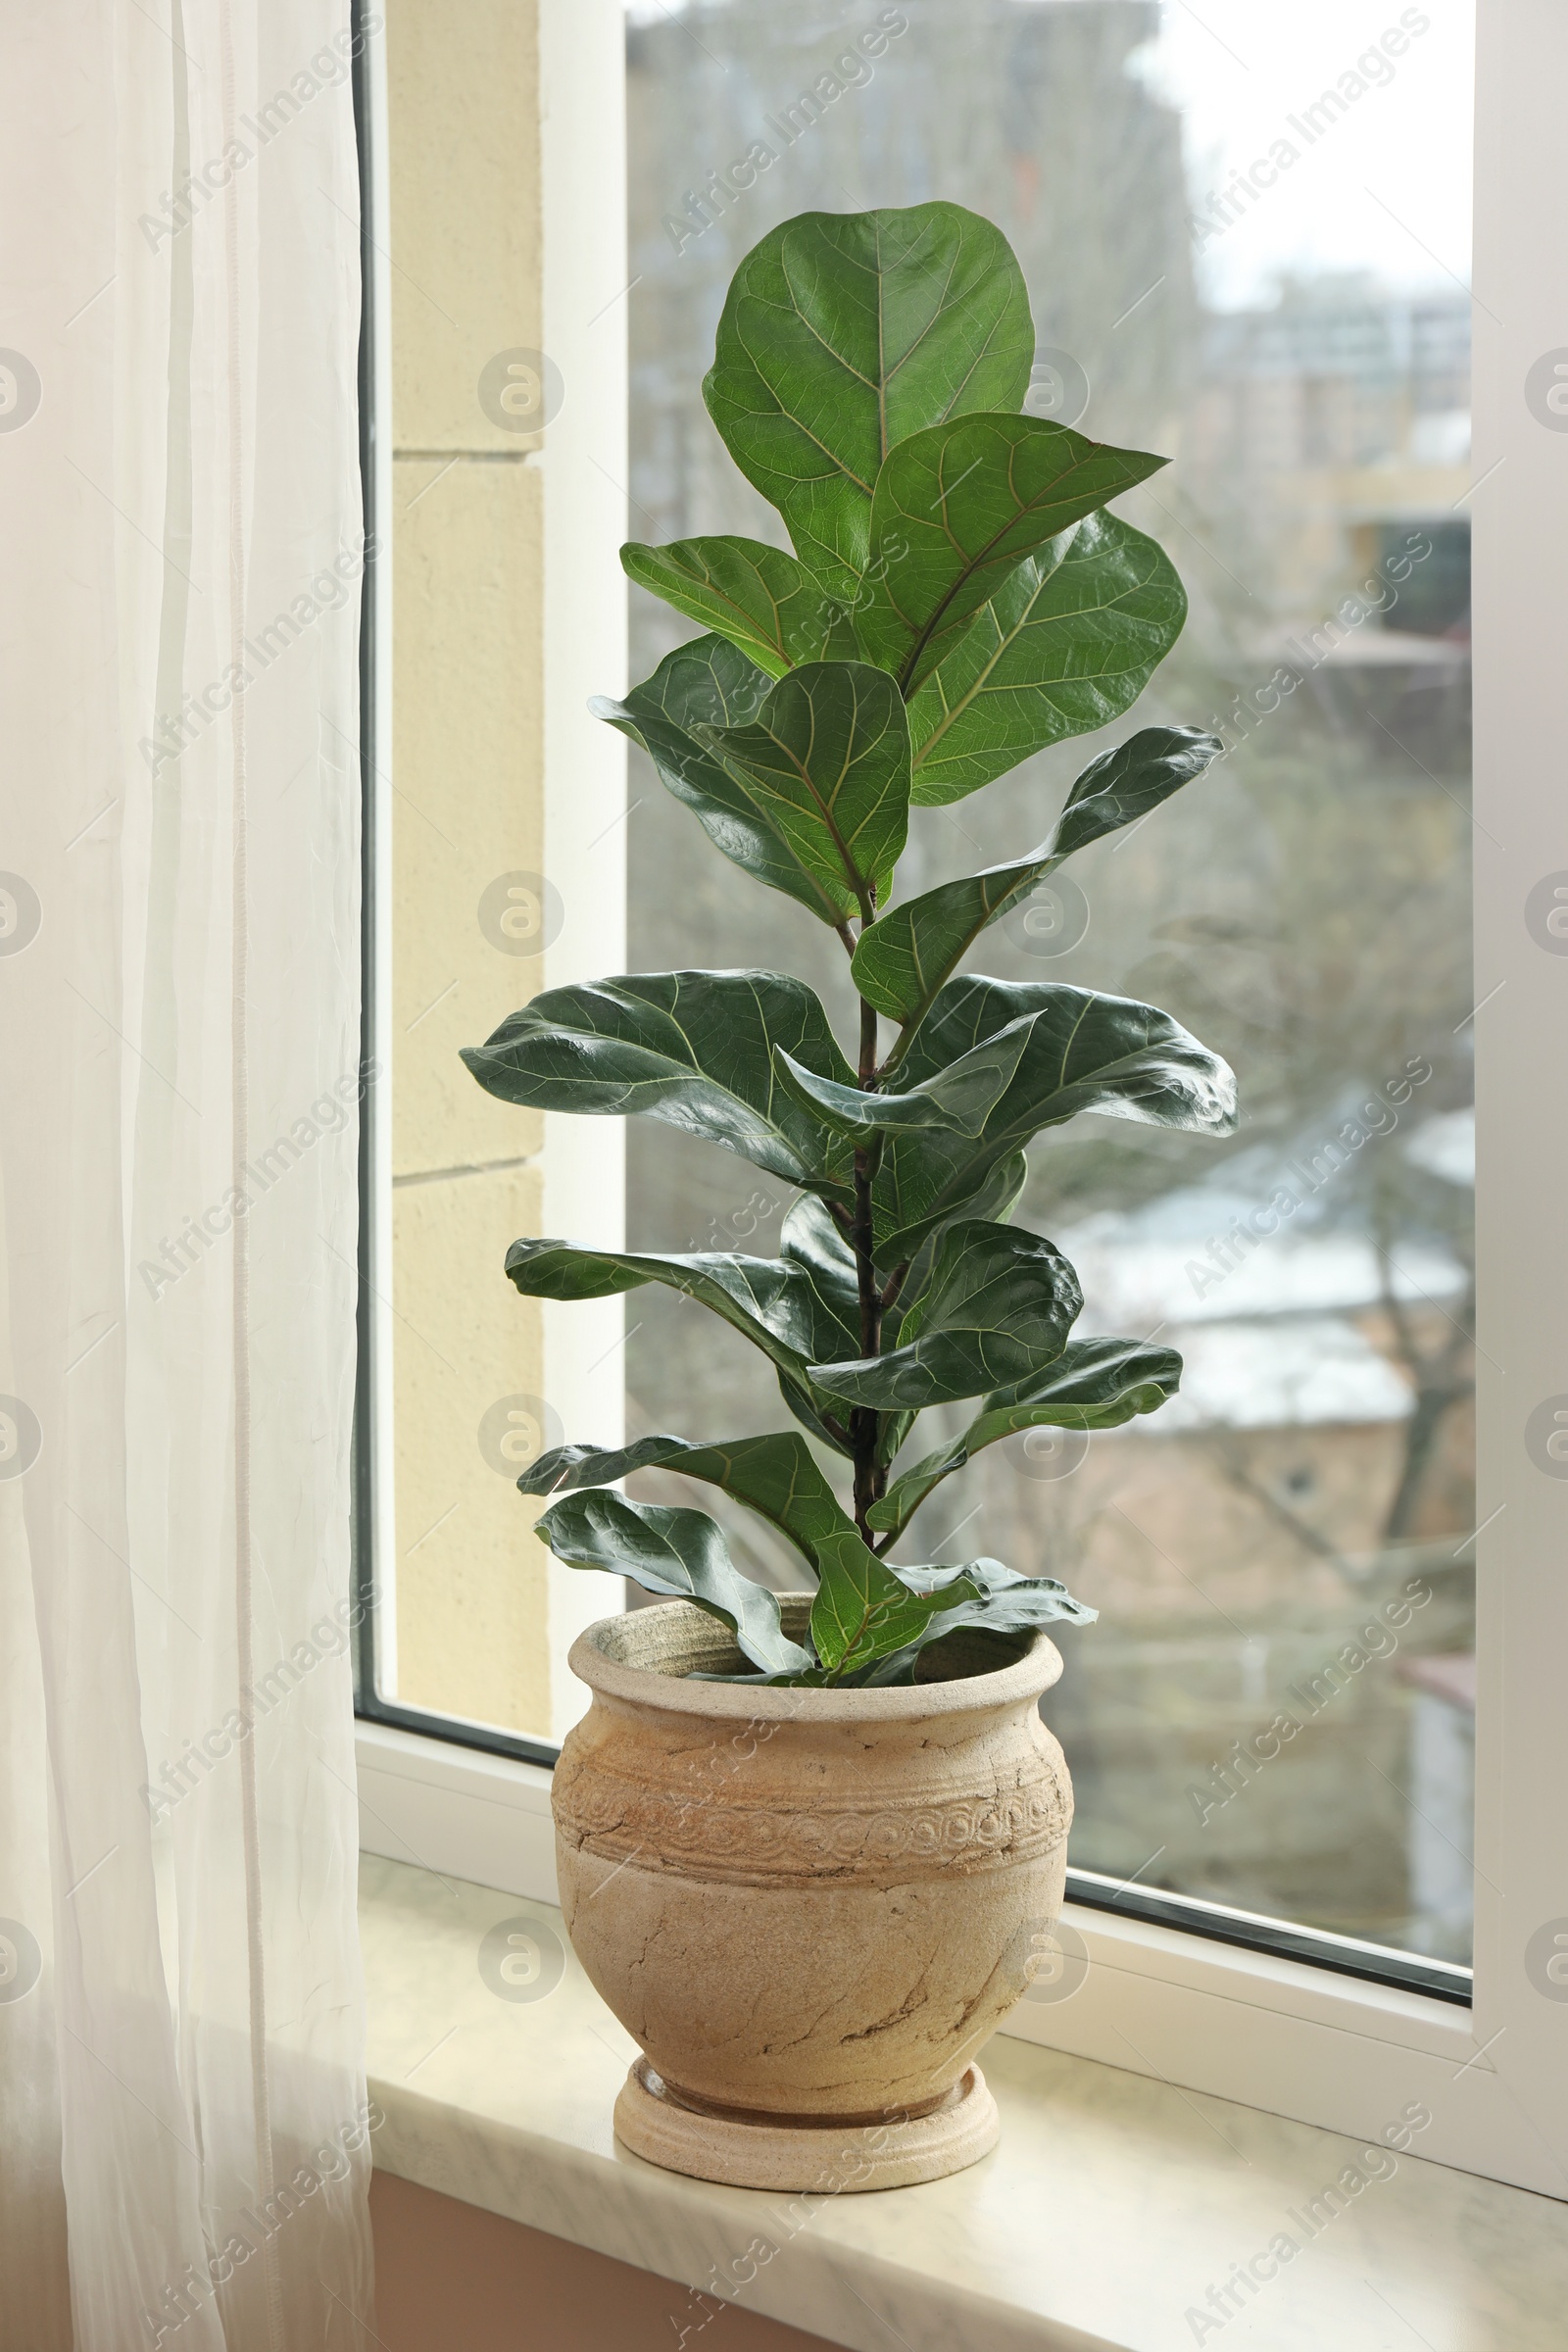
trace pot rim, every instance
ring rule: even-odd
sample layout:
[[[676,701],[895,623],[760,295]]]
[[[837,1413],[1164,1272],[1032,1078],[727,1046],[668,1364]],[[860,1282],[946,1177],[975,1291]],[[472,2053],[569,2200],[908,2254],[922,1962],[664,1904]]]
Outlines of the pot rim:
[[[1034,1631],[1025,1653],[1008,1665],[975,1675],[909,1686],[873,1689],[826,1690],[705,1682],[626,1664],[607,1654],[600,1640],[625,1624],[625,1615],[653,1618],[686,1612],[710,1625],[715,1622],[689,1601],[676,1599],[591,1623],[572,1643],[566,1662],[575,1676],[597,1693],[643,1707],[724,1722],[889,1723],[1012,1707],[1039,1696],[1056,1682],[1062,1671],[1062,1657],[1044,1629]],[[780,1602],[812,1600],[812,1592],[779,1593]]]

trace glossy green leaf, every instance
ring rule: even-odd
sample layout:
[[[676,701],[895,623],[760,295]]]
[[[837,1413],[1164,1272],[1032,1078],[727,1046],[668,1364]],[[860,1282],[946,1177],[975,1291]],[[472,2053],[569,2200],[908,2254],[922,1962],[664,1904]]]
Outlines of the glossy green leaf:
[[[904,1315],[897,1346],[875,1357],[813,1365],[811,1376],[817,1387],[856,1405],[881,1410],[918,1410],[1029,1378],[1059,1357],[1083,1300],[1074,1269],[1049,1241],[1010,1226],[962,1219],[942,1235],[927,1286]]]
[[[646,1114],[721,1146],[791,1183],[837,1198],[851,1198],[849,1149],[799,1104],[778,1079],[771,1052],[780,1045],[803,1066],[849,1084],[854,1075],[838,1047],[820,1002],[804,983],[776,972],[695,972],[637,974],[547,991],[502,1023],[482,1048],[462,1050],[464,1062],[485,1090],[514,1103],[590,1115]]]
[[[855,613],[855,631],[866,658],[895,673],[906,696],[913,693],[980,609],[1001,592],[1020,560],[1033,557],[1042,575],[1056,568],[1069,550],[1071,527],[1161,467],[1166,459],[1096,442],[1045,418],[989,414],[958,417],[903,441],[891,449],[875,482],[865,584]]]
[[[1098,1612],[1077,1601],[1057,1580],[1025,1578],[989,1557],[957,1566],[896,1567],[847,1544],[831,1585],[825,1575],[809,1622],[812,1640],[826,1674],[803,1674],[800,1680],[877,1685],[908,1681],[920,1649],[961,1628],[982,1627],[1001,1633],[1028,1630],[1053,1621],[1093,1622]]]
[[[781,1397],[792,1415],[820,1442],[844,1458],[854,1460],[853,1441],[846,1425],[837,1418],[839,1409],[834,1400],[821,1396],[806,1382],[779,1365],[776,1375]]]
[[[918,1240],[906,1245],[900,1259],[888,1261],[885,1272],[889,1278],[902,1266],[899,1297],[913,1301],[926,1289],[946,1226],[963,1219],[999,1224],[1010,1221],[1028,1180],[1028,1158],[1020,1150],[992,1164],[983,1162],[969,1188],[954,1187],[960,1196],[947,1216],[932,1223]],[[878,1460],[890,1464],[915,1417],[914,1413],[881,1416],[890,1440],[896,1426],[900,1432],[897,1446],[886,1442]],[[891,1320],[884,1323],[884,1347],[898,1344],[898,1324]]]
[[[866,1515],[873,1528],[897,1534],[938,1484],[962,1467],[981,1449],[1030,1426],[1050,1426],[1087,1432],[1117,1427],[1163,1404],[1178,1388],[1182,1361],[1177,1351],[1123,1339],[1069,1340],[1058,1357],[1041,1373],[989,1395],[978,1417],[954,1442],[931,1452],[894,1481]]]
[[[858,1267],[855,1255],[832,1214],[821,1200],[808,1194],[792,1205],[781,1222],[779,1254],[787,1262],[797,1266],[808,1280],[820,1305],[820,1311],[847,1329],[857,1329],[859,1311]]]
[[[996,1161],[985,1160],[974,1173],[970,1186],[954,1188],[958,1197],[948,1222],[960,1215],[981,1221],[1000,1223],[1009,1221],[1026,1186],[1029,1172],[1026,1152],[1018,1150]],[[929,1276],[930,1264],[940,1241],[942,1223],[939,1219],[928,1226],[919,1242],[904,1250],[903,1258],[886,1260],[890,1273],[895,1264],[907,1261],[906,1291],[910,1298],[918,1295]]]
[[[516,1482],[524,1494],[548,1495],[613,1484],[631,1473],[647,1469],[666,1469],[717,1487],[772,1524],[795,1544],[815,1572],[819,1544],[854,1528],[804,1440],[794,1433],[779,1433],[705,1446],[670,1436],[651,1436],[614,1450],[570,1444],[542,1454]]]
[[[773,230],[745,257],[732,281],[716,332],[714,364],[702,388],[710,416],[743,473],[783,514],[802,560],[831,588],[853,594],[866,561],[873,486],[888,450],[906,437],[959,414],[1017,411],[1029,386],[1035,337],[1022,273],[1004,238],[991,223],[956,205],[938,202],[860,214],[805,214]]]
[[[807,1194],[794,1204],[783,1221],[780,1239],[781,1254],[808,1268],[833,1316],[844,1329],[857,1330],[859,1305],[857,1260],[838,1225],[821,1200]],[[1005,1218],[1022,1190],[1028,1169],[1020,1152],[991,1171],[968,1208],[972,1215],[997,1222]],[[881,1414],[876,1458],[882,1467],[892,1462],[905,1442],[915,1415],[908,1410]],[[796,1415],[840,1451],[846,1450],[836,1437],[825,1431],[807,1400],[790,1396],[786,1376],[780,1374],[780,1385]],[[897,1345],[904,1309],[896,1301],[883,1308],[882,1345]],[[922,1252],[909,1268],[904,1290],[912,1299],[924,1286],[929,1270]]]
[[[646,750],[668,791],[693,812],[721,853],[763,884],[797,900],[821,920],[836,928],[858,910],[858,903],[842,881],[830,888],[807,871],[773,822],[691,730],[694,721],[730,726],[752,718],[769,692],[770,676],[721,635],[711,634],[678,648],[662,662],[651,678],[620,701],[592,697],[588,709]]]
[[[1225,750],[1221,737],[1190,726],[1145,728],[1092,761],[1075,780],[1050,841],[1051,854],[1059,860],[1148,813],[1206,769]]]
[[[908,721],[903,699],[887,673],[862,662],[813,662],[802,665],[774,684],[752,720],[733,727],[693,726],[700,742],[708,746],[804,868],[826,893],[861,910],[869,906],[876,884],[896,864],[906,837],[910,775]]]
[[[781,1076],[793,1095],[831,1127],[861,1142],[877,1135],[937,1126],[967,1137],[977,1136],[1008,1084],[1029,1042],[1030,1022],[1025,1018],[1010,1025],[920,1088],[905,1093],[866,1091],[813,1075],[780,1049],[777,1057]]]
[[[1117,517],[1102,513],[1080,523],[1060,564],[1030,558],[1015,565],[991,601],[974,616],[909,703],[916,806],[959,800],[1052,743],[1110,724],[1128,709],[1178,637],[1186,615],[1186,598],[1174,569],[1156,543]]]
[[[657,548],[629,542],[620,549],[622,567],[632,580],[704,627],[727,639],[773,679],[802,662],[829,658],[855,660],[858,653],[848,611],[795,557],[770,545],[735,536],[709,536],[677,541]]]
[[[862,1671],[881,1656],[918,1644],[929,1622],[941,1604],[933,1595],[914,1592],[895,1569],[878,1559],[852,1527],[848,1536],[821,1547],[820,1578],[810,1616],[810,1639],[821,1665],[835,1681]]]
[[[788,1260],[715,1252],[671,1254],[612,1251],[564,1241],[525,1239],[513,1243],[506,1259],[506,1272],[521,1295],[563,1300],[580,1300],[620,1295],[652,1283],[687,1296],[709,1308],[808,1388],[807,1367],[822,1349],[822,1341],[858,1344],[858,1324],[839,1321],[812,1282],[808,1270]]]
[[[904,1568],[897,1573],[932,1606],[916,1637],[905,1648],[884,1654],[860,1680],[871,1686],[910,1682],[918,1651],[952,1632],[974,1628],[1000,1633],[1033,1630],[1052,1621],[1096,1622],[1098,1611],[1078,1601],[1058,1580],[1025,1578],[994,1559],[983,1558],[958,1568]]]
[[[1037,1132],[1087,1111],[1217,1135],[1231,1132],[1235,1123],[1235,1083],[1227,1065],[1164,1012],[1138,1003],[1052,982],[1008,983],[969,974],[944,984],[897,1068],[900,1089],[915,1092],[1021,1017],[1030,1020],[1030,1035],[1014,1074],[977,1137],[969,1139],[934,1128],[888,1139],[874,1185],[878,1264],[893,1264],[907,1256],[934,1226],[954,1216],[996,1163],[1020,1150]]]
[[[798,1200],[786,1214],[780,1230],[780,1254],[807,1273],[825,1312],[843,1328],[857,1333],[855,1345],[859,1346],[859,1296],[857,1260],[846,1239],[824,1201],[808,1194]],[[778,1374],[780,1390],[788,1408],[803,1425],[842,1455],[850,1453],[836,1405],[782,1370]]]
[[[539,1517],[535,1531],[558,1558],[571,1565],[626,1576],[652,1593],[687,1599],[732,1628],[742,1653],[767,1672],[791,1671],[811,1665],[810,1653],[783,1635],[777,1596],[743,1574],[733,1563],[718,1525],[701,1511],[641,1504],[608,1491],[595,1490],[565,1496]]]
[[[982,931],[1031,895],[1038,883],[1073,852],[1145,814],[1204,769],[1224,749],[1219,738],[1189,727],[1145,729],[1092,762],[1079,776],[1049,841],[1021,861],[1000,865],[944,885],[891,909],[860,934],[851,967],[856,989],[885,1015],[907,1025],[921,1018],[939,989]]]

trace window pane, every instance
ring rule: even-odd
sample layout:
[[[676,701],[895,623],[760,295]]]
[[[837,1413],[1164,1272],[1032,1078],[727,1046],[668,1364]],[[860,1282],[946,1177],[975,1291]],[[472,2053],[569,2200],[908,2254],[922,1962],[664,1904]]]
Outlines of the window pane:
[[[544,880],[542,435],[501,397],[544,340],[537,247],[515,224],[538,220],[537,75],[531,25],[522,12],[485,5],[463,12],[393,11],[387,28],[387,219],[373,227],[385,270],[391,403],[374,421],[389,466],[391,743],[381,750],[379,923],[387,985],[377,1046],[391,1082],[390,1196],[372,1303],[390,1391],[380,1417],[376,1536],[378,1698],[547,1739],[554,1732],[548,1561],[514,1487],[518,1468],[554,1433],[540,1313],[514,1294],[502,1271],[510,1241],[543,1223],[542,1118],[481,1093],[458,1059],[537,990],[551,905]]]
[[[1462,14],[1209,0],[1201,16],[1138,0],[906,0],[895,10],[671,0],[628,9],[633,534],[649,541],[731,529],[786,544],[778,517],[742,481],[707,418],[698,390],[731,270],[767,228],[796,213],[952,198],[995,219],[1020,254],[1038,326],[1033,411],[1174,461],[1118,510],[1167,546],[1192,599],[1188,630],[1138,708],[1135,723],[1207,723],[1226,737],[1227,758],[1170,807],[1078,858],[1045,895],[985,936],[971,961],[1008,979],[1058,978],[1161,1004],[1234,1063],[1245,1108],[1229,1144],[1088,1118],[1037,1144],[1020,1220],[1056,1240],[1084,1278],[1083,1331],[1159,1338],[1187,1359],[1182,1397],[1152,1421],[1085,1442],[1039,1432],[1000,1446],[939,1492],[898,1556],[954,1561],[985,1552],[1065,1581],[1102,1616],[1060,1635],[1068,1671],[1046,1706],[1075,1772],[1077,1867],[1454,1960],[1468,1960],[1474,1667],[1468,462],[1470,32]],[[715,856],[636,754],[629,837],[633,965],[774,964],[810,978],[850,1035],[842,952],[826,933]],[[766,1369],[698,1309],[641,1292],[627,1352],[629,1433],[738,1434],[787,1419]],[[786,1193],[727,1155],[642,1121],[629,1138],[632,1247],[775,1249]],[[978,797],[917,816],[902,891],[1014,855],[1044,837],[1074,774],[1133,721],[1037,758]],[[633,676],[693,631],[633,590]],[[735,1523],[737,1548],[777,1583],[791,1579],[783,1547]]]

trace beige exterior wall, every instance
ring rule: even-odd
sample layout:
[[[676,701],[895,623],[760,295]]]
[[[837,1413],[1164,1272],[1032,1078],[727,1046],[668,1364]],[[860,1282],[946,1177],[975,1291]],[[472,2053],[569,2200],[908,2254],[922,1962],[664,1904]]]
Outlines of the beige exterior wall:
[[[544,984],[542,961],[505,952],[480,926],[479,901],[498,876],[545,870],[542,435],[513,433],[481,409],[477,380],[494,353],[544,344],[536,10],[515,0],[388,0],[386,37],[391,285],[393,617],[392,864],[393,1323],[398,1696],[408,1703],[541,1733],[551,1728],[547,1556],[530,1534],[532,1511],[479,1447],[480,1422],[499,1399],[546,1391],[541,1312],[514,1293],[502,1270],[509,1242],[541,1226],[543,1119],[482,1094],[457,1057]]]

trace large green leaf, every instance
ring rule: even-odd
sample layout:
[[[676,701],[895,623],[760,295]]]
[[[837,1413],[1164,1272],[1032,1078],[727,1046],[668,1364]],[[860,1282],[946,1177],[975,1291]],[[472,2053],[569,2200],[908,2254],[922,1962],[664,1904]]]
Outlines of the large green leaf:
[[[803,1674],[801,1681],[877,1684],[909,1681],[918,1651],[949,1633],[975,1625],[1002,1633],[1032,1628],[1057,1619],[1092,1622],[1098,1613],[1077,1601],[1056,1579],[1027,1579],[987,1557],[960,1566],[896,1567],[880,1561],[856,1540],[843,1545],[843,1556],[824,1577],[811,1611],[810,1636],[826,1674]]]
[[[863,912],[871,906],[877,882],[891,871],[906,844],[910,778],[908,719],[903,698],[887,673],[862,662],[810,662],[792,671],[773,686],[752,720],[735,727],[693,726],[699,740],[710,748],[823,892]]]
[[[955,1171],[934,1213],[916,1225],[901,1227],[887,1221],[886,1207],[899,1197],[873,1182],[876,1262],[884,1279],[900,1272],[900,1296],[914,1299],[924,1289],[946,1227],[962,1219],[1001,1223],[1010,1219],[1027,1183],[1029,1168],[1025,1151],[1018,1149],[995,1160],[983,1152]],[[899,1176],[896,1138],[893,1151],[884,1151],[881,1165]],[[884,1323],[884,1345],[893,1345],[892,1325]],[[906,1191],[911,1179],[907,1163],[901,1173]],[[893,1457],[884,1447],[877,1458],[886,1462]],[[884,1415],[884,1430],[891,1430],[894,1417]],[[905,1139],[914,1145],[926,1139],[911,1137]],[[912,1415],[898,1416],[905,1425]]]
[[[780,1253],[808,1276],[826,1313],[844,1329],[856,1332],[855,1346],[859,1347],[860,1307],[857,1258],[824,1201],[808,1194],[802,1196],[784,1216],[780,1232]],[[840,1453],[851,1452],[833,1403],[780,1368],[777,1378],[785,1402],[799,1421]],[[887,1439],[906,1435],[906,1424],[896,1433],[893,1421],[885,1419],[882,1432]],[[896,1309],[884,1329],[897,1330]]]
[[[959,1208],[953,1212],[987,1222],[1008,1222],[1027,1184],[1029,1168],[1025,1152],[1021,1148],[993,1162],[988,1161],[976,1177],[972,1189],[964,1192]],[[906,1286],[911,1298],[918,1295],[929,1275],[929,1266],[940,1241],[941,1224],[934,1223],[911,1256]]]
[[[892,1567],[878,1559],[852,1527],[849,1536],[821,1547],[820,1578],[810,1616],[810,1637],[818,1658],[832,1680],[862,1672],[880,1657],[918,1644],[926,1625],[940,1605],[933,1595],[916,1593]]]
[[[905,1568],[897,1572],[931,1607],[917,1635],[905,1648],[884,1654],[860,1680],[871,1686],[911,1681],[919,1650],[950,1633],[969,1627],[1000,1633],[1032,1630],[1053,1621],[1095,1622],[1099,1612],[1075,1599],[1058,1580],[1025,1578],[994,1559],[983,1558],[958,1568]]]
[[[1054,1362],[1040,1373],[986,1396],[980,1415],[953,1443],[937,1448],[901,1475],[866,1514],[871,1527],[897,1535],[941,1481],[963,1467],[977,1451],[1025,1428],[1051,1426],[1087,1432],[1117,1427],[1163,1404],[1178,1388],[1182,1361],[1177,1351],[1124,1339],[1070,1340]]]
[[[961,1218],[989,1223],[1009,1222],[1028,1180],[1028,1159],[1021,1149],[992,1164],[982,1163],[971,1188],[955,1187],[961,1196],[949,1214],[929,1226],[922,1238],[906,1247],[901,1259],[889,1262],[887,1273],[902,1265],[899,1296],[913,1300],[925,1290],[946,1227]],[[911,1412],[882,1415],[884,1438],[878,1453],[879,1463],[891,1464],[916,1416]],[[899,1334],[894,1317],[884,1319],[884,1347],[896,1346]]]
[[[782,1399],[795,1418],[818,1440],[845,1458],[854,1460],[854,1447],[851,1431],[837,1417],[835,1401],[817,1394],[804,1378],[798,1378],[780,1364],[775,1373]]]
[[[1221,737],[1193,727],[1145,728],[1091,762],[1076,779],[1051,837],[1052,856],[1059,860],[1144,815],[1203,771],[1225,750]]]
[[[703,386],[709,412],[743,473],[783,514],[802,560],[831,588],[852,596],[866,562],[873,484],[893,445],[955,415],[1019,409],[1030,380],[1035,337],[1022,274],[1007,242],[992,224],[956,205],[937,203],[854,215],[806,213],[772,231],[745,257],[732,281],[716,332],[714,364]]]
[[[777,1596],[737,1570],[717,1525],[702,1511],[637,1503],[603,1488],[565,1494],[540,1516],[535,1531],[558,1557],[569,1564],[630,1578],[649,1592],[688,1599],[734,1630],[738,1646],[766,1679],[815,1686],[907,1680],[920,1648],[957,1627],[979,1625],[1009,1632],[1065,1617],[1087,1622],[1095,1616],[1054,1580],[1024,1579],[988,1558],[957,1567],[894,1568],[876,1558],[851,1525],[823,1537],[818,1545],[821,1576],[810,1617],[811,1650],[793,1642],[783,1632]]]
[[[857,990],[882,1013],[906,1025],[921,1018],[937,992],[983,930],[1028,897],[1039,882],[1074,851],[1147,813],[1204,768],[1224,749],[1220,738],[1190,728],[1150,728],[1097,759],[1078,778],[1049,841],[1023,860],[994,867],[941,886],[891,909],[860,934],[851,968]]]
[[[735,863],[766,885],[796,899],[820,919],[836,928],[858,910],[858,903],[842,882],[830,889],[807,871],[775,825],[691,729],[694,721],[729,726],[752,718],[769,692],[770,676],[722,635],[710,634],[674,650],[647,681],[618,702],[603,697],[590,698],[589,710],[645,749],[670,794],[693,811],[716,847]]]
[[[694,1298],[732,1326],[796,1380],[810,1388],[806,1371],[824,1346],[859,1345],[858,1321],[844,1325],[813,1284],[808,1270],[788,1260],[716,1252],[671,1255],[612,1251],[564,1241],[524,1238],[513,1244],[505,1259],[508,1276],[522,1295],[571,1301],[620,1295],[652,1283]]]
[[[1029,557],[1014,566],[989,604],[977,612],[910,702],[915,805],[944,804],[962,798],[1049,744],[1109,724],[1130,707],[1180,633],[1188,608],[1180,580],[1158,544],[1115,516],[1101,513],[1080,523],[1060,564]]]
[[[903,441],[890,451],[875,482],[866,579],[855,615],[856,634],[867,658],[895,673],[906,696],[914,692],[981,608],[999,593],[1020,560],[1033,556],[1042,574],[1054,569],[1068,552],[1071,527],[1161,467],[1166,459],[1095,442],[1042,417],[990,415],[958,417]]]
[[[767,1672],[788,1672],[810,1666],[810,1653],[784,1636],[776,1594],[746,1577],[732,1562],[720,1528],[702,1511],[641,1504],[605,1490],[569,1494],[541,1515],[534,1529],[558,1558],[569,1564],[627,1577],[649,1592],[689,1600],[732,1628],[742,1653]]]
[[[804,1105],[815,1112],[827,1125],[862,1143],[878,1134],[940,1126],[969,1138],[978,1134],[1012,1078],[1029,1041],[1030,1023],[1024,1018],[1013,1023],[917,1090],[890,1093],[851,1088],[806,1071],[781,1048],[777,1057],[782,1079]]]
[[[819,1312],[844,1329],[858,1329],[859,1303],[858,1263],[854,1251],[825,1204],[808,1194],[793,1203],[780,1225],[780,1257],[799,1268],[817,1298]]]
[[[792,1184],[846,1200],[852,1198],[851,1155],[845,1143],[820,1125],[782,1086],[772,1058],[775,1044],[819,1075],[854,1081],[820,1003],[808,987],[787,975],[759,971],[695,971],[625,976],[548,991],[503,1022],[482,1048],[463,1050],[462,1058],[480,1084],[505,1101],[547,1109],[598,1115],[646,1114],[722,1146]]]
[[[1050,1242],[1010,1226],[964,1220],[948,1227],[939,1244],[928,1284],[903,1317],[898,1346],[876,1357],[813,1365],[811,1376],[818,1387],[855,1404],[879,1410],[917,1410],[1027,1379],[1060,1356],[1070,1328],[1084,1301],[1074,1269]]]
[[[808,1194],[797,1200],[784,1219],[780,1237],[780,1252],[808,1269],[840,1326],[857,1330],[859,1303],[857,1260],[836,1221],[820,1200]],[[1005,1220],[1027,1181],[1027,1163],[1021,1152],[991,1168],[965,1207],[969,1215],[988,1221]],[[911,1410],[897,1410],[880,1415],[876,1460],[884,1467],[897,1457],[915,1416]],[[780,1387],[797,1417],[842,1453],[848,1449],[824,1424],[804,1391],[794,1395],[788,1376],[779,1372]],[[912,1300],[925,1286],[936,1245],[934,1238],[909,1265],[902,1290]],[[904,1309],[896,1300],[883,1307],[881,1334],[884,1348],[898,1345]]]
[[[830,657],[856,660],[858,649],[846,606],[827,596],[820,582],[794,557],[767,544],[734,536],[710,536],[673,542],[657,548],[629,542],[620,549],[621,565],[631,579],[706,628],[718,632],[773,679],[802,662]]]
[[[717,1487],[763,1517],[788,1538],[815,1571],[819,1544],[854,1528],[804,1440],[794,1433],[780,1433],[710,1446],[699,1445],[671,1436],[651,1436],[614,1450],[570,1444],[542,1454],[516,1482],[524,1494],[547,1495],[612,1484],[640,1469],[666,1469]]]
[[[1087,1111],[1222,1135],[1235,1127],[1235,1085],[1229,1067],[1167,1014],[1145,1004],[1054,982],[1009,983],[969,974],[945,983],[897,1068],[901,1090],[916,1092],[1021,1017],[1030,1020],[1030,1035],[1013,1078],[973,1139],[933,1128],[889,1137],[874,1183],[878,1263],[890,1266],[908,1256],[927,1233],[958,1212],[997,1162],[1018,1152],[1038,1131]]]

